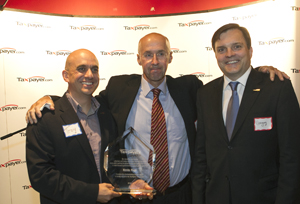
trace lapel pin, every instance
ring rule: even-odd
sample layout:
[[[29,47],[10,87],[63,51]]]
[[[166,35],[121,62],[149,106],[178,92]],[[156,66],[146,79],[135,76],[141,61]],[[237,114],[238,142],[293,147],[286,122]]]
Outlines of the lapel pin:
[[[259,89],[253,89],[253,91],[259,92],[261,90]]]

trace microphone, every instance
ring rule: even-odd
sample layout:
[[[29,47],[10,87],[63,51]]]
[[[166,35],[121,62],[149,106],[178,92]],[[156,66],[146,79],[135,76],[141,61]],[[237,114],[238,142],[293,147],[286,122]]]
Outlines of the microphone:
[[[0,137],[0,140],[3,140],[8,138],[16,134],[25,130],[26,130],[26,126],[25,128],[19,130],[12,133],[10,133],[4,136]]]

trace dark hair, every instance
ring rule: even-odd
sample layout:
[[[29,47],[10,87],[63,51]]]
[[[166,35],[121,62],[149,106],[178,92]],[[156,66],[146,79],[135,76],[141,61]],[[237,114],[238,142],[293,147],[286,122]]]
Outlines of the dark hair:
[[[212,47],[215,53],[215,45],[216,41],[220,39],[220,35],[225,32],[232,29],[237,29],[241,31],[243,35],[247,45],[248,49],[250,49],[251,45],[251,40],[250,35],[247,29],[244,27],[239,26],[238,24],[230,23],[231,24],[227,24],[219,28],[214,34],[212,38]]]

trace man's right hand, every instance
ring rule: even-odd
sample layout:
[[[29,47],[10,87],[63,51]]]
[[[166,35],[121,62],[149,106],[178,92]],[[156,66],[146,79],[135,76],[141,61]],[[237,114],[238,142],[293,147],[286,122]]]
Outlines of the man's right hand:
[[[54,110],[54,104],[50,96],[45,96],[43,97],[33,104],[27,112],[25,117],[26,123],[30,122],[31,124],[36,123],[37,123],[37,119],[36,116],[40,118],[42,117],[41,109],[45,104],[49,104],[50,107],[49,108],[50,110]]]
[[[99,185],[99,191],[97,201],[101,203],[106,203],[112,199],[112,198],[121,196],[123,194],[113,191],[114,187],[110,184],[106,183],[102,183],[100,184]]]

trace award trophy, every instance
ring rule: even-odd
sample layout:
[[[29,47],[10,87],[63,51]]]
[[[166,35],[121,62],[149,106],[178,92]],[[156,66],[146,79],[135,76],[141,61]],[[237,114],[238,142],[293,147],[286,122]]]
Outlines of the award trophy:
[[[124,132],[123,136],[119,137],[114,141],[108,145],[104,153],[104,167],[106,174],[114,187],[114,191],[126,194],[155,193],[155,190],[147,190],[142,187],[145,183],[149,184],[152,180],[152,174],[154,170],[155,166],[155,153],[152,154],[152,158],[149,157],[149,152],[153,149],[149,147],[146,142],[142,140],[134,129],[131,127]],[[152,166],[148,163],[149,159],[153,160],[152,161]]]

